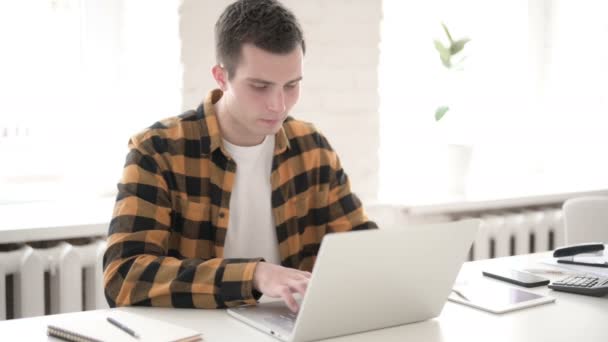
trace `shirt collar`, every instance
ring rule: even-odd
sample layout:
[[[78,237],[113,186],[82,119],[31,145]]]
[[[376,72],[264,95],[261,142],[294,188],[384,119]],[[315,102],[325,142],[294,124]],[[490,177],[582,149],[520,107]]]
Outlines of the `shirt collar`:
[[[212,89],[207,95],[204,101],[204,111],[205,115],[204,117],[210,141],[210,151],[212,152],[219,148],[226,156],[228,154],[223,145],[222,137],[214,104],[217,103],[224,93],[219,89]],[[280,154],[284,152],[290,147],[290,143],[284,128],[284,123],[275,135],[275,140],[274,155]]]

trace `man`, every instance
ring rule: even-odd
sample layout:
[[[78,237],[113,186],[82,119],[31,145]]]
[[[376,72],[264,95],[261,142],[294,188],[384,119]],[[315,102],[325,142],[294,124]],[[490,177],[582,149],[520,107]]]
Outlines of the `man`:
[[[292,13],[274,0],[240,0],[227,7],[216,23],[217,64],[211,70],[219,88],[211,91],[198,109],[157,123],[132,138],[109,232],[107,250],[104,256],[104,282],[106,297],[111,306],[134,305],[216,308],[255,303],[263,295],[282,298],[292,311],[297,311],[298,305],[292,294],[305,292],[322,238],[327,233],[376,228],[367,218],[357,197],[351,193],[348,179],[327,140],[310,124],[293,119],[287,115],[298,99],[305,45],[301,28]]]

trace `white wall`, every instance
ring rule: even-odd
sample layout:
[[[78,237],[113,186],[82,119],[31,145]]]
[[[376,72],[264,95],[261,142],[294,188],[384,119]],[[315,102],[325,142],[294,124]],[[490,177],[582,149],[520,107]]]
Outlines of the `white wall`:
[[[284,0],[284,4],[293,11],[303,27],[307,48],[301,100],[291,113],[297,118],[314,123],[327,137],[340,156],[344,167],[351,179],[353,190],[366,202],[376,199],[378,186],[379,104],[377,73],[379,58],[380,26],[382,2],[374,0],[327,0]],[[211,1],[183,0],[179,9],[180,16],[181,56],[183,67],[183,110],[195,108],[203,99],[208,90],[215,87],[210,71],[215,61],[213,27],[222,10],[233,1]]]

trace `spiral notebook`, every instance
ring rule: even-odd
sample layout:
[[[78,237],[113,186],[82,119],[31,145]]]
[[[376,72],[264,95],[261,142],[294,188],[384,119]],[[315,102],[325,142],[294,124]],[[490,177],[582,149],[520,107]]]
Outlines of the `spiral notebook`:
[[[59,316],[48,324],[47,329],[47,335],[58,338],[61,340],[78,342],[121,341],[129,342],[144,341],[161,341],[166,342],[170,341],[181,342],[202,341],[202,337],[201,333],[195,330],[178,326],[170,323],[118,310],[110,311],[93,311],[80,313],[69,318],[63,318]],[[107,317],[111,317],[136,333],[140,338],[136,338],[107,321]]]

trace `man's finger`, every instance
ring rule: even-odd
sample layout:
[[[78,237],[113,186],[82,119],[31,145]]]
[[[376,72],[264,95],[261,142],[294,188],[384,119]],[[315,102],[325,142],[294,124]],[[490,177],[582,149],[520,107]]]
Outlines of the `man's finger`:
[[[307,289],[308,283],[308,279],[303,279],[299,280],[290,280],[288,284],[292,292],[296,292],[303,296],[305,295]]]
[[[293,274],[288,275],[287,279],[290,280],[304,281],[307,282],[311,279],[303,275],[298,273],[295,273]]]
[[[312,275],[312,273],[305,271],[299,271],[298,273],[306,277],[306,278],[310,278]]]
[[[289,289],[289,287],[285,286],[280,290],[281,297],[285,303],[292,312],[297,312],[299,308],[297,302],[294,298]]]

